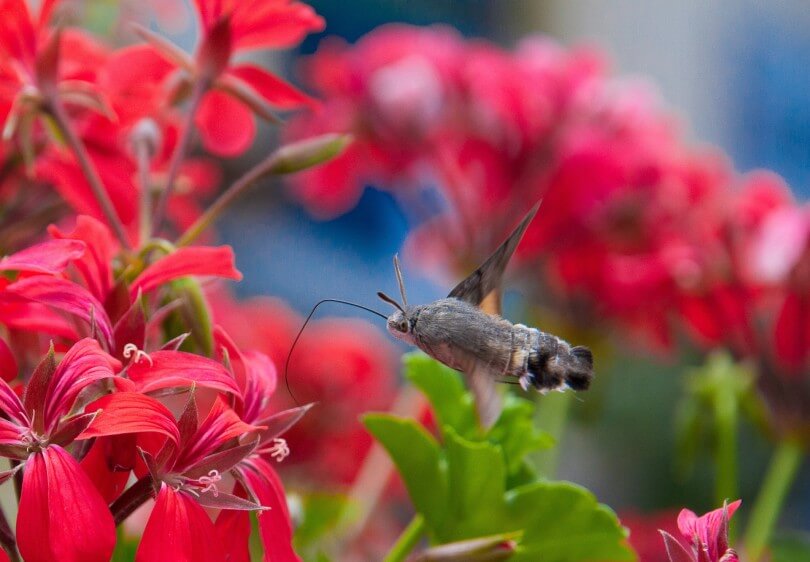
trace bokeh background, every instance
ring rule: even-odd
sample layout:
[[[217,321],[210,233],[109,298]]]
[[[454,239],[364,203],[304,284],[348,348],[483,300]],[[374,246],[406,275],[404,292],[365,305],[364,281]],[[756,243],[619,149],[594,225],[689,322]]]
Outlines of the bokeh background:
[[[297,52],[269,54],[279,72],[296,83],[302,59],[315,51],[325,36],[339,36],[351,42],[387,22],[452,25],[467,37],[482,37],[508,48],[527,35],[543,34],[565,45],[590,44],[607,53],[616,74],[650,83],[670,111],[679,117],[690,143],[715,145],[727,153],[738,171],[767,168],[783,176],[801,201],[810,193],[810,76],[805,67],[810,55],[810,10],[803,1],[766,3],[743,0],[714,2],[560,0],[467,0],[313,0],[309,3],[327,20],[327,32],[309,37]],[[601,500],[621,512],[644,512],[689,506],[700,512],[713,507],[710,456],[699,454],[693,471],[678,470],[676,430],[685,375],[698,357],[656,355],[643,345],[625,341],[598,376],[594,389],[572,405],[575,423],[568,427],[562,441],[556,475],[589,486]],[[265,294],[279,297],[304,316],[320,298],[343,298],[380,309],[375,291],[397,292],[390,261],[418,221],[389,194],[370,184],[353,210],[332,220],[315,220],[292,198],[283,182],[268,184],[231,210],[219,225],[220,240],[234,246],[245,279],[235,290],[241,298]],[[752,499],[759,487],[770,449],[759,432],[743,423],[740,456],[741,497]],[[783,521],[789,528],[810,530],[810,471],[805,465],[791,492]],[[411,302],[423,302],[444,296],[454,280],[430,277],[407,261],[403,266]],[[225,178],[233,177],[277,143],[277,130],[266,127],[249,153],[226,163]],[[152,24],[187,46],[193,44],[193,29],[181,10],[154,18]],[[87,20],[101,30],[118,3],[87,2]],[[354,309],[333,307],[319,314],[357,317],[376,322]],[[519,308],[519,296],[509,295],[506,314]],[[292,362],[290,384],[296,390],[295,366]]]
[[[799,198],[806,199],[810,191],[810,78],[805,66],[810,57],[810,11],[803,2],[763,3],[750,1],[706,3],[702,2],[563,0],[544,1],[356,0],[352,2],[317,0],[310,3],[327,19],[327,32],[308,38],[299,52],[277,61],[294,81],[301,57],[312,53],[325,36],[339,35],[351,42],[378,26],[390,22],[451,25],[468,37],[484,37],[508,48],[527,35],[544,34],[566,45],[589,44],[607,52],[615,73],[649,82],[670,111],[678,115],[691,143],[716,145],[728,154],[739,171],[768,168],[783,176]],[[596,388],[573,406],[576,421],[563,436],[557,476],[588,486],[604,502],[621,511],[645,512],[688,505],[699,511],[712,507],[711,467],[708,455],[703,455],[692,473],[678,471],[676,427],[686,368],[695,358],[652,355],[644,345],[622,347],[608,372],[599,372]],[[303,315],[321,298],[344,298],[381,309],[374,296],[377,290],[396,293],[390,256],[400,250],[409,230],[416,225],[390,194],[369,185],[356,208],[335,220],[315,221],[277,186],[235,208],[220,224],[222,240],[234,245],[245,280],[236,288],[240,296],[279,295]],[[744,425],[740,454],[742,498],[754,499],[768,460],[768,447],[756,430]],[[792,490],[783,520],[790,528],[810,530],[810,470],[805,466]],[[444,296],[453,282],[438,283],[406,261],[405,275],[411,302],[424,302]],[[368,317],[353,309],[334,306],[321,314]]]

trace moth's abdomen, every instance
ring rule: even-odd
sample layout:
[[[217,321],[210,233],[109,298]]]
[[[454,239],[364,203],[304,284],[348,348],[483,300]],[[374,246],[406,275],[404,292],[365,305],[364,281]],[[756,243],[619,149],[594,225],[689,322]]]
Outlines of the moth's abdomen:
[[[524,388],[533,387],[542,392],[553,390],[562,390],[568,388],[579,391],[588,389],[593,378],[593,357],[591,352],[588,348],[581,346],[573,347],[563,340],[553,335],[532,329],[535,333],[523,367],[525,371],[520,375],[520,383]]]

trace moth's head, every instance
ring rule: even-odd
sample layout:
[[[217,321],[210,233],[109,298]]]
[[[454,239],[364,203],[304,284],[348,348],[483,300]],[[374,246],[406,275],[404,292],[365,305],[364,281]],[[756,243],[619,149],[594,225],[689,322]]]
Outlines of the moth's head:
[[[378,293],[379,298],[395,307],[396,310],[387,318],[387,330],[396,338],[405,341],[409,343],[413,343],[412,325],[410,321],[409,316],[405,308],[393,299],[383,293]]]
[[[395,272],[402,300],[402,304],[382,292],[377,293],[379,298],[393,306],[396,310],[387,319],[387,330],[396,338],[410,343],[414,343],[412,332],[412,326],[409,318],[407,300],[405,292],[403,279],[398,258],[395,254],[393,261]]]

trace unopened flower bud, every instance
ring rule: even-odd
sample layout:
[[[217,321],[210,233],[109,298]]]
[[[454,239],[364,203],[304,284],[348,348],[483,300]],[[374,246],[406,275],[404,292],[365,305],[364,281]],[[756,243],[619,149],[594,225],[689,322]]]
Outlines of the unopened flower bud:
[[[129,136],[130,144],[134,153],[138,154],[140,150],[145,149],[147,155],[150,160],[156,155],[160,148],[162,143],[162,133],[156,122],[150,118],[143,118],[138,121],[132,129]]]
[[[309,168],[332,159],[339,154],[348,146],[352,139],[350,135],[330,133],[282,146],[266,160],[267,166],[266,173],[275,174],[289,174]]]

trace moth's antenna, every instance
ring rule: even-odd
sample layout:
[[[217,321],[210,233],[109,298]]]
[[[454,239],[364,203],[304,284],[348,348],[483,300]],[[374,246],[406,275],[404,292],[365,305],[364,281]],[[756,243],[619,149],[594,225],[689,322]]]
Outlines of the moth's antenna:
[[[285,385],[289,394],[293,399],[297,406],[302,406],[295,397],[291,390],[288,379],[288,368],[293,351],[299,340],[305,328],[319,306],[327,302],[331,302],[349,305],[370,312],[384,319],[388,317],[370,308],[351,302],[338,299],[323,299],[314,305],[305,320],[301,328],[293,341],[285,363],[284,374]]]
[[[407,307],[407,300],[405,291],[403,278],[398,257],[395,253],[393,260],[396,275],[402,300],[402,304]]]
[[[396,308],[404,314],[405,312],[402,306],[397,302],[386,294],[381,292],[377,292],[377,296],[382,300],[390,304]]]

